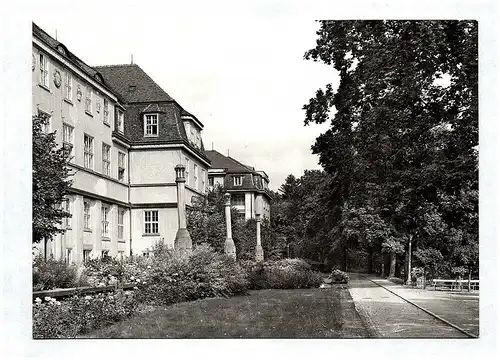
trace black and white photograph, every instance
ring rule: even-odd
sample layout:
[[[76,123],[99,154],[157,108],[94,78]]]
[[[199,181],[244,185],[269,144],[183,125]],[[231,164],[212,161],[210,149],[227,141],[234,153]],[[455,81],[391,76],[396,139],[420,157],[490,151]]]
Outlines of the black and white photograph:
[[[260,345],[293,340],[306,347],[321,339],[325,351],[314,356],[348,356],[350,348],[378,346],[383,339],[397,343],[400,355],[429,357],[438,346],[452,345],[455,358],[469,358],[483,341],[481,356],[494,357],[497,268],[495,259],[498,182],[493,146],[499,132],[492,127],[491,100],[496,58],[482,53],[491,46],[491,20],[480,20],[497,7],[486,0],[469,12],[440,8],[421,17],[409,11],[389,14],[390,6],[353,7],[343,13],[313,11],[295,1],[187,3],[144,1],[140,2],[48,2],[15,13],[3,26],[4,46],[2,92],[21,91],[19,105],[5,101],[2,172],[5,183],[2,216],[4,244],[3,259],[6,304],[19,304],[21,340],[39,350],[20,349],[15,358],[49,356],[51,346],[61,359],[70,346],[97,347],[104,358],[108,341],[148,339],[168,349],[170,343],[159,340],[227,340],[237,357]],[[9,73],[17,58],[21,63],[19,75]],[[10,203],[19,192],[24,197],[9,211]],[[16,222],[22,223],[23,231],[12,237]],[[6,307],[3,315],[13,321],[15,314]],[[427,348],[411,341],[419,339],[431,342]],[[16,140],[23,152],[12,155]],[[149,356],[164,356],[150,348]],[[9,49],[22,48],[15,57]],[[276,350],[266,356],[280,357]],[[14,284],[21,277],[25,286]]]

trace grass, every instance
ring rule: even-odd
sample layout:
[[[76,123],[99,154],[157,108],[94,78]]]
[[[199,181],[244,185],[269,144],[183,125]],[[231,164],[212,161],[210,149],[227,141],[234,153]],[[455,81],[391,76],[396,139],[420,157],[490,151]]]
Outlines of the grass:
[[[165,308],[157,308],[151,311],[138,314],[126,320],[82,336],[90,338],[343,338],[368,337],[368,333],[354,308],[350,295],[343,285],[328,289],[270,290],[251,291],[250,295],[234,297],[227,299],[217,298],[198,300],[193,302],[176,304]]]

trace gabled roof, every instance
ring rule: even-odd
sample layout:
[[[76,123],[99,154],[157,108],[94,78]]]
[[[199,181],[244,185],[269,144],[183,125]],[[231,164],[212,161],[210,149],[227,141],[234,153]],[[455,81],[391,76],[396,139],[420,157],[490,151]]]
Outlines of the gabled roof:
[[[126,64],[122,65],[117,65],[95,66],[94,68],[101,73],[105,81],[120,97],[124,102],[131,103],[146,102],[150,103],[157,102],[167,102],[174,101],[151,77],[136,64]]]
[[[245,165],[229,156],[225,156],[222,154],[214,150],[209,150],[204,152],[210,160],[212,168],[222,169],[226,169],[230,172],[242,172],[246,173],[251,172],[255,172],[255,168]]]

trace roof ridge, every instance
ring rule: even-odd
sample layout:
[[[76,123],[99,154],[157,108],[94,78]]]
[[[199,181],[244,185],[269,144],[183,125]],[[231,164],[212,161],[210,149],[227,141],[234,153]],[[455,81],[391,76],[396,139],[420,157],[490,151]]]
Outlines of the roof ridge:
[[[136,64],[112,64],[110,65],[95,65],[92,67],[97,68],[103,68],[120,67],[126,67],[139,66]]]

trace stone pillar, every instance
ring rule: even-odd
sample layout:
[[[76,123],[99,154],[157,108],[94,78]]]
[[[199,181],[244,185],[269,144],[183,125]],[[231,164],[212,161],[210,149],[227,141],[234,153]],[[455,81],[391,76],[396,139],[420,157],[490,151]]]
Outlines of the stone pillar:
[[[226,231],[227,235],[224,246],[224,252],[229,256],[236,259],[236,249],[232,238],[231,223],[231,198],[229,193],[224,194],[225,207],[226,227]]]
[[[260,230],[261,222],[261,217],[259,213],[258,212],[255,216],[256,220],[256,235],[257,241],[255,253],[255,257],[256,261],[263,261],[264,259],[263,249],[261,245],[261,234]]]
[[[175,168],[176,173],[177,195],[178,223],[178,228],[175,239],[174,244],[174,249],[184,251],[192,251],[192,241],[189,233],[187,229],[186,215],[185,204],[185,165],[177,165]]]

